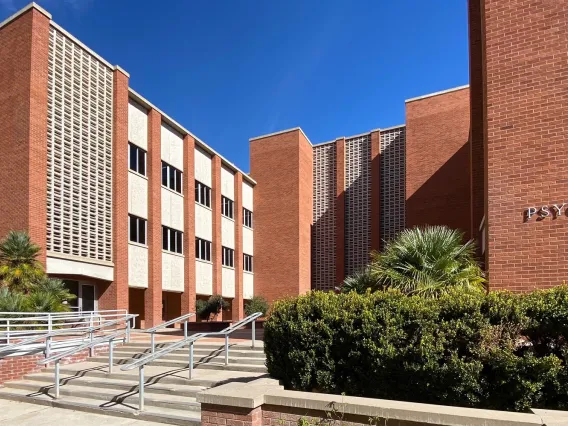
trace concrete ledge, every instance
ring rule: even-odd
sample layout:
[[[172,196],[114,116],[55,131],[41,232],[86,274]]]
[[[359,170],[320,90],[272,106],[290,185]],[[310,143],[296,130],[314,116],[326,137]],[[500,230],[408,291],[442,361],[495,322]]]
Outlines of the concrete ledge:
[[[535,413],[519,413],[428,404],[314,393],[291,391],[285,390],[274,379],[260,379],[247,383],[231,383],[203,391],[197,394],[197,401],[203,404],[209,404],[217,406],[235,407],[253,409],[264,405],[263,410],[282,412],[283,419],[288,413],[295,412],[299,413],[308,412],[312,415],[325,417],[332,405],[339,412],[360,419],[362,424],[367,424],[369,418],[373,418],[395,420],[420,425],[475,426],[535,426],[568,424],[568,412],[544,410],[533,410]]]

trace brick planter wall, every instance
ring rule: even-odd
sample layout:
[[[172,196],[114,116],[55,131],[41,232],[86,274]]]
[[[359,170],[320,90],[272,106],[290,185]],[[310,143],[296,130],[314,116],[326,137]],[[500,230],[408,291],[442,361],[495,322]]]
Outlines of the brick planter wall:
[[[15,380],[21,380],[25,375],[38,372],[47,367],[47,366],[38,365],[37,362],[45,358],[43,353],[36,354],[8,357],[0,359],[0,385],[8,381]],[[89,356],[89,349],[75,354],[72,356],[61,359],[60,364],[63,365],[76,363],[86,361]],[[94,348],[94,354],[108,353],[108,345]],[[115,348],[121,345],[115,344]]]
[[[227,426],[262,426],[262,412],[261,407],[254,408],[254,409],[206,404],[201,404],[201,422],[202,426],[216,426],[220,425]]]

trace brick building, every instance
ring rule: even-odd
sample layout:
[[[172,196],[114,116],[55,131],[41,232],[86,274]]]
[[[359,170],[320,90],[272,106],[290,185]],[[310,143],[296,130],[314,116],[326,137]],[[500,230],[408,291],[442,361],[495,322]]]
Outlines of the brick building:
[[[566,1],[536,0],[469,0],[470,85],[406,100],[406,123],[313,145],[300,127],[250,139],[251,175],[244,173],[128,86],[129,74],[104,60],[52,21],[49,13],[32,4],[0,24],[0,147],[0,191],[9,201],[0,206],[0,237],[12,229],[25,229],[43,249],[41,259],[50,275],[64,278],[79,295],[80,308],[126,308],[139,315],[147,326],[195,309],[195,299],[219,293],[233,302],[228,318],[241,318],[244,300],[257,293],[271,300],[316,289],[333,290],[345,277],[366,265],[370,250],[378,249],[405,227],[439,223],[461,230],[476,241],[492,287],[523,291],[560,284],[567,276],[566,246],[568,201],[563,173],[568,123],[568,17]]]
[[[231,301],[231,312],[225,314],[225,319],[243,318],[243,300],[253,296],[253,197],[255,181],[174,120],[129,87],[129,74],[117,66],[113,66],[52,21],[50,14],[34,3],[0,24],[0,144],[3,154],[0,158],[0,190],[5,200],[0,208],[0,238],[11,230],[26,230],[42,249],[41,260],[50,276],[64,279],[70,289],[78,295],[77,308],[84,310],[103,309],[126,309],[139,315],[143,325],[147,327],[195,310],[196,299],[219,293]]]

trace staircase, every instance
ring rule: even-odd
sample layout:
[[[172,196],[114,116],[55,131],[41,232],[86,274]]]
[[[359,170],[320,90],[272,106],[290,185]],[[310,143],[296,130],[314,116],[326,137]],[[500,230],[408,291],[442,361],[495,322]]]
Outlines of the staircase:
[[[172,352],[147,365],[145,369],[145,409],[138,412],[138,370],[122,371],[119,366],[152,352],[146,343],[130,343],[114,349],[114,371],[108,374],[108,356],[102,355],[91,357],[85,362],[60,366],[60,399],[54,399],[54,368],[48,368],[39,373],[26,375],[23,380],[8,382],[0,390],[0,398],[29,402],[66,408],[177,425],[200,425],[200,405],[195,398],[196,394],[205,389],[233,381],[245,382],[268,376],[262,347],[251,348],[249,343],[230,344],[229,365],[225,365],[224,344],[199,341],[194,346],[195,367],[192,379],[188,379],[188,349],[184,348]],[[156,350],[169,344],[156,344]]]

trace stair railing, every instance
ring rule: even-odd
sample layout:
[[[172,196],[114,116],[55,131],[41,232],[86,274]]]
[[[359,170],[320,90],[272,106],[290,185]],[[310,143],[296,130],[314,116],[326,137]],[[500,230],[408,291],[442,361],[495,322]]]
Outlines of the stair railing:
[[[54,371],[55,399],[59,399],[60,393],[60,363],[61,359],[71,356],[86,349],[89,349],[92,357],[92,352],[94,347],[103,344],[108,343],[109,347],[108,368],[109,374],[112,374],[114,361],[113,360],[114,341],[121,336],[123,336],[123,343],[126,342],[128,332],[125,328],[112,334],[98,337],[88,342],[61,353],[55,354],[42,360],[38,361],[37,365],[46,365],[53,362],[54,364]]]
[[[255,348],[255,321],[264,314],[257,312],[218,332],[214,332],[198,333],[188,337],[184,337],[184,339],[169,345],[156,352],[151,353],[145,357],[137,359],[132,362],[121,367],[121,370],[126,371],[131,370],[135,368],[139,368],[139,411],[144,410],[144,368],[147,364],[156,360],[173,351],[181,348],[189,344],[189,358],[188,371],[189,379],[192,379],[194,366],[194,343],[202,338],[207,337],[225,335],[225,365],[229,365],[229,336],[235,331],[252,322],[252,348]]]
[[[154,327],[148,329],[140,330],[140,332],[146,333],[150,333],[151,339],[151,353],[155,353],[155,335],[156,331],[174,324],[183,322],[184,326],[184,339],[188,339],[188,322],[189,318],[195,316],[195,313],[190,313],[181,316],[161,324]]]

